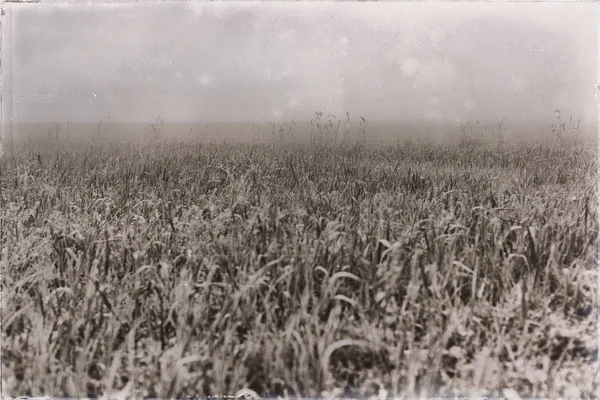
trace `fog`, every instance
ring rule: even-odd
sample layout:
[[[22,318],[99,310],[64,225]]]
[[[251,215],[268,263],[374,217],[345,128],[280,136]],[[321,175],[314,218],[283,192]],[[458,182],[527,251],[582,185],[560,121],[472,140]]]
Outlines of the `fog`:
[[[116,123],[149,123],[158,114],[168,123],[300,121],[314,116],[315,111],[371,121],[443,125],[478,120],[496,124],[501,118],[518,125],[552,123],[556,108],[590,126],[597,122],[596,84],[598,80],[598,8],[592,3],[318,3],[212,2],[103,5],[10,5],[10,29],[4,32],[3,51],[11,62],[5,65],[4,114],[15,123],[95,123],[100,120]]]

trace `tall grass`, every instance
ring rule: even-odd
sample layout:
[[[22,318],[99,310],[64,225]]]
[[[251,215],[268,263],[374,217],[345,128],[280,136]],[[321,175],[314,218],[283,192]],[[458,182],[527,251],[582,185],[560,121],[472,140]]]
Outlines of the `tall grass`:
[[[393,147],[344,141],[301,144],[283,140],[253,144],[218,144],[70,142],[54,146],[34,141],[16,145],[11,155],[0,158],[0,230],[2,285],[2,331],[3,395],[175,397],[187,394],[230,394],[247,387],[264,396],[304,397],[414,395],[502,394],[501,389],[510,387],[523,396],[595,396],[597,390],[596,293],[597,215],[596,151],[584,143],[559,146],[541,144],[493,146],[466,140],[453,144],[396,143]]]

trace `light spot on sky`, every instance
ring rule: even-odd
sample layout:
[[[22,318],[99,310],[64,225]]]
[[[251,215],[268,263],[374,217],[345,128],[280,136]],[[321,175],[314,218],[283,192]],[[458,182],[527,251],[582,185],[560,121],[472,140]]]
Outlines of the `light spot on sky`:
[[[202,16],[203,13],[205,9],[205,7],[197,3],[193,3],[189,4],[189,7],[195,16],[198,17]]]
[[[176,57],[180,57],[185,56],[186,51],[184,47],[180,44],[174,47],[174,54]]]
[[[426,113],[426,117],[430,120],[437,120],[441,119],[442,115],[439,111],[433,109],[429,109]]]
[[[214,13],[214,16],[218,19],[222,19],[224,16],[225,18],[225,13],[226,9],[224,7],[220,7],[216,6],[218,7],[213,7],[212,9]]]
[[[288,108],[292,109],[300,105],[299,101],[294,98],[293,98],[288,101]]]
[[[272,77],[273,79],[276,75],[275,71],[271,68],[268,66],[263,69],[263,76],[264,76],[271,79]]]
[[[521,92],[526,91],[527,87],[527,82],[521,77],[517,75],[513,75],[510,80],[511,86],[513,91],[517,92]]]
[[[406,32],[405,32],[400,36],[404,45],[414,45],[418,44],[419,40],[419,36],[414,32],[408,31]]]
[[[456,67],[448,58],[433,58],[426,64],[420,66],[416,75],[417,77],[415,87],[419,90],[434,91],[438,92],[451,90],[457,88],[460,84]]]
[[[283,114],[284,115],[283,111],[279,108],[274,108],[271,112],[271,114],[272,118],[277,120],[278,119],[282,118]]]
[[[436,26],[429,30],[427,34],[428,38],[434,43],[438,43],[442,42],[446,34],[444,27],[440,26],[441,25],[436,25]]]
[[[214,77],[209,74],[202,74],[199,78],[198,76],[197,83],[201,86],[209,86],[213,84],[214,82]]]
[[[456,77],[457,75],[457,70],[455,64],[448,58],[444,58],[440,64],[438,64],[437,69],[439,76],[445,79],[452,79]]]
[[[295,42],[295,32],[291,30],[284,30],[277,35],[279,41],[284,43],[287,42]]]
[[[402,73],[406,76],[410,77],[414,75],[417,71],[419,67],[420,63],[419,62],[416,58],[410,58],[403,61],[402,62],[401,67]]]
[[[466,109],[470,111],[474,110],[476,105],[475,105],[474,101],[469,98],[466,98],[464,102],[464,105]]]
[[[276,76],[277,79],[283,79],[289,76],[290,75],[292,70],[291,69],[290,65],[286,63],[287,64],[284,64],[280,71]]]

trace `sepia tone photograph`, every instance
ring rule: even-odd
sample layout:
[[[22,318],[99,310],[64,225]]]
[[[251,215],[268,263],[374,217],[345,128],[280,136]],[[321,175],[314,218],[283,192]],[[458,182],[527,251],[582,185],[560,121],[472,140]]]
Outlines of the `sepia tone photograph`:
[[[591,2],[229,1],[6,2],[2,3],[0,189],[1,359],[1,398],[199,399],[204,398],[267,399],[545,398],[598,399],[598,186],[599,7]]]

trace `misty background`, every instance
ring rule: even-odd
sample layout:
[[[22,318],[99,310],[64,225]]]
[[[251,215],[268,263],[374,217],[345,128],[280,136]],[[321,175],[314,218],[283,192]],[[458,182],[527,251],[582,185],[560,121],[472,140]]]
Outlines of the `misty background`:
[[[597,123],[596,84],[598,80],[598,10],[593,3],[317,3],[213,2],[209,3],[154,3],[98,5],[77,4],[63,5],[11,4],[9,28],[3,32],[3,53],[11,58],[4,76],[4,113],[15,133],[52,124],[65,123],[96,125],[148,126],[156,116],[164,117],[165,125],[178,124],[191,133],[197,127],[220,126],[225,132],[233,124],[294,121],[305,122],[318,110],[344,120],[347,111],[354,123],[364,117],[372,126],[405,127],[423,132],[468,122],[495,125],[503,118],[514,130],[548,129],[558,108],[564,117],[581,118],[581,125],[594,131]]]

